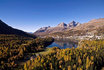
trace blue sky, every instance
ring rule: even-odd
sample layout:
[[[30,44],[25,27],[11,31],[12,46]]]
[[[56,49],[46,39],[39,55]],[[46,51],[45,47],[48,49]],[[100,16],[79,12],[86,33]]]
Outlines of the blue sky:
[[[21,30],[29,32],[33,32],[40,28],[40,27],[49,26],[55,26],[61,22],[69,23],[70,22],[73,20],[78,21],[76,22],[80,22],[82,23],[87,22],[92,19],[100,18],[104,18],[104,0],[0,0],[0,19],[7,23],[9,25],[15,28],[17,28]]]

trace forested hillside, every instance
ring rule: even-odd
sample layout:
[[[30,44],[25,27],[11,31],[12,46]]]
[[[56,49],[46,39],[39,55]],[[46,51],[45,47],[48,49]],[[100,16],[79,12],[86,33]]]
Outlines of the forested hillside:
[[[8,69],[9,70],[13,69],[14,70],[14,68],[18,68],[18,62],[19,60],[23,60],[27,55],[29,53],[35,52],[34,53],[42,50],[47,46],[53,42],[53,39],[51,38],[45,38],[41,39],[43,38],[38,38],[34,39],[30,37],[26,37],[15,35],[0,34],[0,69],[3,70],[1,69],[5,70]]]
[[[56,47],[53,47],[53,51],[52,51],[48,54],[43,56],[39,56],[32,60],[30,60],[26,63],[24,65],[24,69],[27,70],[100,70],[104,64],[104,40],[97,40],[99,41],[95,40],[97,41],[83,41],[83,46],[82,44],[83,48],[75,48],[69,49],[71,48],[64,49],[60,49]]]

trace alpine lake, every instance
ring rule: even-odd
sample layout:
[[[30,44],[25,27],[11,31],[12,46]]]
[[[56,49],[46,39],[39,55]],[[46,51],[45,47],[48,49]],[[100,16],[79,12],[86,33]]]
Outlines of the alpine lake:
[[[55,39],[53,43],[46,48],[59,47],[60,49],[73,48],[71,47],[77,48],[78,44],[78,41],[74,40],[72,40],[65,38],[59,38]]]

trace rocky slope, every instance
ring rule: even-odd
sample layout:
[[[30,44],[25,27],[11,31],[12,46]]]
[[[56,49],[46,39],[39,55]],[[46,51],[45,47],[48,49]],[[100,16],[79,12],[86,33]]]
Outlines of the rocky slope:
[[[23,36],[30,37],[34,37],[35,39],[35,36],[33,35],[20,30],[12,28],[13,27],[9,26],[6,24],[1,20],[0,21],[0,34],[13,34]]]
[[[91,34],[97,34],[102,33],[102,34],[104,33],[100,31],[104,31],[104,18],[100,18],[98,19],[94,19],[86,23],[84,23],[81,25],[73,29],[76,30],[82,30],[86,32],[86,34],[90,33]]]
[[[59,24],[55,27],[52,27],[48,26],[50,27],[45,27],[41,28],[35,32],[33,33],[36,35],[41,35],[39,36],[44,35],[45,35],[57,32],[61,32],[66,31],[66,30],[71,29],[75,27],[80,25],[80,23],[74,21],[70,22],[69,24],[67,24],[63,22]]]
[[[79,30],[84,29],[82,30],[87,30],[91,29],[89,30],[96,29],[103,26],[104,24],[104,18],[99,18],[101,19],[94,19],[86,23],[84,23],[81,25],[75,28],[75,29]]]
[[[103,35],[104,33],[104,18],[100,18],[102,19],[95,19],[90,21],[86,23],[84,23],[74,28],[68,30],[64,32],[60,32],[51,34],[51,37],[53,35],[57,36],[55,35],[62,36],[87,36],[85,35],[89,36],[98,35]]]
[[[52,27],[47,28],[44,32],[40,32],[40,28],[38,31],[37,33],[37,30],[34,34],[39,35],[43,35],[47,36],[45,35],[52,36],[66,36],[64,37],[71,36],[77,36],[90,35],[88,36],[95,35],[103,35],[104,33],[104,18],[100,18],[98,19],[94,19],[86,23],[81,24],[77,22],[73,21],[68,24],[62,23],[57,26],[52,28]]]

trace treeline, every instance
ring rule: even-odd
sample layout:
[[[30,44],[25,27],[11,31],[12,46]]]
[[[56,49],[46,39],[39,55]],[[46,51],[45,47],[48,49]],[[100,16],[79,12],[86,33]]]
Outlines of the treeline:
[[[104,63],[104,40],[100,40],[96,41],[83,41],[84,46],[87,46],[83,48],[75,48],[69,49],[71,48],[64,49],[60,49],[56,47],[53,48],[53,51],[48,54],[43,56],[41,55],[37,56],[35,59],[31,60],[30,60],[26,63],[24,65],[24,70],[100,70]]]
[[[27,53],[36,52],[43,49],[44,48],[48,45],[53,42],[53,39],[51,38],[43,38],[45,39],[40,38],[32,39],[34,38],[20,36],[16,35],[12,35],[0,34],[0,69],[7,70],[5,69],[11,70],[9,69],[13,69],[19,66],[18,65],[17,63],[19,59],[20,61],[22,59],[23,60],[26,54]]]
[[[45,37],[47,38],[38,38],[34,39],[29,43],[26,45],[28,46],[27,49],[28,52],[38,52],[44,50],[44,48],[45,48],[49,45],[54,41],[54,39],[50,37]],[[34,46],[35,46],[35,47],[34,48]]]
[[[88,40],[84,40],[83,42],[83,40],[79,42],[78,45],[79,48],[84,48],[88,47],[86,48],[97,47],[104,46],[104,40],[92,40],[94,41]]]

